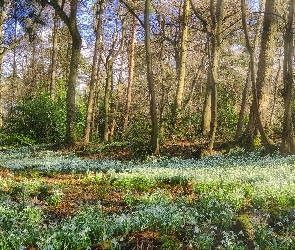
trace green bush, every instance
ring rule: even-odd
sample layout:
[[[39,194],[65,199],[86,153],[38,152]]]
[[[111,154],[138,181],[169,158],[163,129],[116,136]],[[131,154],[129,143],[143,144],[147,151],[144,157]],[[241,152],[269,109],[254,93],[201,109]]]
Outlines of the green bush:
[[[218,102],[218,128],[217,135],[220,139],[229,141],[234,139],[236,130],[237,122],[238,124],[239,115],[235,107],[236,105],[235,97],[232,94],[228,93],[221,92],[220,95]]]
[[[0,133],[1,143],[2,145],[11,146],[16,146],[37,144],[44,143],[56,143],[60,142],[64,139],[66,131],[66,100],[65,93],[62,93],[53,100],[50,97],[48,93],[42,93],[36,96],[27,98],[19,101],[11,111],[10,115],[4,119],[4,125]],[[79,97],[76,106],[76,132],[77,138],[81,138],[83,136],[84,126],[84,122],[86,114],[86,108],[82,98]]]
[[[133,119],[135,120],[131,120],[128,128],[126,131],[125,136],[125,140],[129,142],[131,151],[132,151],[135,156],[142,156],[146,155],[150,152],[150,148],[149,144],[150,140],[150,136],[151,130],[149,121],[146,120],[146,121],[138,119]]]
[[[48,94],[44,93],[32,98],[32,97],[19,101],[11,111],[11,115],[4,120],[3,134],[4,134],[2,142],[5,145],[17,146],[22,145],[28,145],[36,143],[40,143],[59,142],[65,135],[66,114],[65,107],[65,98],[57,98],[55,101],[51,100]]]

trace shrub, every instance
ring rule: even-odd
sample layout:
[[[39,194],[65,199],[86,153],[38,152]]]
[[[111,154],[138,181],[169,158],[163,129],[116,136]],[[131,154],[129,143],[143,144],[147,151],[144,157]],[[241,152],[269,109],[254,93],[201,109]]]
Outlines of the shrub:
[[[47,93],[42,93],[36,96],[27,98],[19,101],[11,111],[10,115],[4,119],[4,125],[0,134],[2,144],[12,146],[31,145],[37,143],[55,143],[60,142],[64,139],[66,130],[66,102],[65,93],[58,96],[53,101]],[[84,122],[86,109],[84,104],[82,98],[78,98],[76,113],[76,131],[77,137],[81,137],[84,129]]]
[[[36,143],[58,142],[65,136],[65,123],[66,119],[65,106],[65,102],[64,98],[57,98],[55,101],[51,100],[48,94],[44,93],[35,97],[31,97],[18,102],[11,112],[10,116],[4,119],[3,133],[7,135],[3,142],[4,144],[13,146],[26,145]]]

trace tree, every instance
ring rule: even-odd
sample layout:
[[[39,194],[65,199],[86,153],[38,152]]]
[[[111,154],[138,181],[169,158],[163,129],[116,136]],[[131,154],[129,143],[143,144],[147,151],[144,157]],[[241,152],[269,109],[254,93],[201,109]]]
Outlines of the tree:
[[[158,124],[157,105],[155,87],[155,83],[153,77],[153,70],[151,44],[150,18],[151,6],[151,0],[145,0],[144,15],[144,23],[141,20],[128,3],[123,0],[121,1],[127,8],[138,20],[141,25],[144,29],[145,38],[144,39],[145,48],[146,64],[146,74],[148,86],[149,96],[150,110],[150,114],[152,126],[150,143],[152,151],[152,153],[156,155],[159,154],[159,143],[158,139],[159,133]]]
[[[16,24],[19,19],[23,18],[22,13],[18,14],[17,14],[21,9],[22,5],[18,6],[16,2],[12,1],[12,2],[2,0],[0,7],[0,40],[1,42],[0,47],[1,45],[0,54],[0,74],[2,74],[2,63],[3,59],[9,52],[13,50],[15,51],[15,48],[19,43],[25,36],[25,34],[21,35],[22,36],[17,37],[17,29]],[[13,33],[11,38],[5,39],[4,37],[5,33],[4,28],[8,21],[13,22],[13,24],[14,28],[9,31],[9,32]],[[2,104],[2,83],[2,75],[0,78],[0,127],[2,127],[2,119],[3,115]],[[12,96],[14,96],[14,93],[12,93]],[[15,70],[14,72],[13,76],[14,74],[15,76]],[[9,17],[11,16],[12,18]]]
[[[261,136],[261,139],[263,144],[267,150],[271,150],[271,146],[270,141],[265,131],[264,126],[265,122],[261,117],[261,112],[265,111],[265,96],[267,96],[266,89],[268,81],[269,81],[270,73],[274,56],[274,47],[276,31],[276,24],[275,18],[272,18],[275,12],[275,5],[274,1],[265,1],[265,10],[266,14],[264,18],[263,25],[263,29],[261,41],[261,50],[259,58],[258,69],[257,75],[256,77],[255,58],[255,53],[251,45],[249,34],[246,21],[246,7],[245,0],[241,0],[242,12],[242,19],[246,42],[246,46],[250,57],[250,67],[252,87],[252,93],[253,97],[251,109],[252,109],[252,116],[246,132],[248,137],[253,138],[253,134],[255,134],[255,128],[257,128]]]
[[[66,123],[66,133],[65,142],[69,144],[74,143],[76,139],[75,130],[75,100],[77,80],[78,70],[82,41],[80,33],[78,28],[77,21],[77,16],[78,0],[70,0],[70,12],[68,16],[63,7],[63,1],[62,6],[58,4],[57,0],[52,0],[50,1],[42,1],[42,4],[47,4],[53,7],[63,22],[65,23],[69,30],[72,40],[72,44],[70,64],[70,69],[68,81],[67,92],[66,112],[67,116]]]
[[[115,21],[115,25],[114,34],[111,35],[111,41],[109,41],[109,46],[107,50],[107,53],[104,64],[105,64],[105,68],[106,74],[104,92],[104,121],[103,142],[109,142],[110,138],[110,127],[109,129],[110,121],[111,96],[113,81],[113,66],[116,59],[117,59],[123,48],[124,43],[125,33],[124,20],[120,17]],[[121,34],[120,36],[119,30],[121,30]]]
[[[283,74],[284,88],[283,92],[284,106],[283,129],[282,136],[281,151],[284,156],[295,154],[295,149],[294,132],[292,118],[291,110],[291,106],[293,99],[293,70],[294,48],[294,36],[293,32],[294,12],[294,0],[289,0],[289,10],[284,37],[284,51]]]
[[[153,78],[152,65],[151,43],[150,27],[150,23],[149,19],[150,15],[151,1],[149,0],[145,0],[144,20],[145,42],[146,56],[147,78],[149,92],[150,104],[150,112],[152,124],[151,141],[152,153],[156,155],[159,154],[159,149],[158,134],[159,136],[158,127],[157,106],[156,102],[155,85]]]
[[[180,57],[180,61],[178,77],[178,81],[176,94],[174,103],[173,112],[174,112],[173,117],[174,115],[173,120],[174,126],[176,125],[179,114],[181,108],[185,83],[186,70],[187,48],[187,44],[189,24],[190,1],[191,0],[184,0],[182,19],[182,27],[181,40]]]
[[[123,133],[125,132],[128,126],[129,119],[130,113],[131,104],[132,96],[132,90],[134,74],[134,65],[135,59],[134,61],[135,53],[136,31],[136,28],[137,22],[136,18],[133,14],[132,17],[132,21],[130,31],[131,29],[131,35],[129,59],[128,79],[127,91],[126,96],[125,113],[123,129]]]
[[[51,60],[50,77],[50,81],[49,90],[51,99],[54,100],[55,96],[56,81],[57,67],[57,58],[58,40],[58,33],[57,35],[58,27],[58,16],[56,12],[54,14],[54,21],[52,33],[52,41]]]
[[[193,10],[198,19],[201,21],[207,34],[207,41],[209,62],[209,66],[207,76],[205,95],[203,110],[202,123],[202,131],[204,135],[208,135],[208,144],[205,150],[210,154],[212,153],[215,137],[217,126],[217,90],[218,72],[220,51],[221,41],[221,35],[223,24],[223,16],[224,0],[217,0],[216,4],[214,0],[210,0],[210,22],[211,30],[209,27],[207,20],[202,16],[194,5],[191,0]]]
[[[101,28],[102,24],[102,15],[104,10],[105,0],[101,0],[96,3],[96,11],[95,15],[96,19],[95,28],[95,44],[93,57],[92,64],[91,76],[89,85],[89,89],[88,100],[86,117],[85,122],[84,139],[84,143],[87,144],[89,143],[90,137],[91,122],[93,118],[93,112],[95,85],[97,81],[99,62],[98,55],[99,57],[100,45]]]
[[[241,105],[237,127],[235,141],[239,141],[243,135],[243,128],[245,121],[245,115],[247,104],[248,89],[251,88],[252,90],[252,79],[255,79],[256,71],[256,67],[255,54],[259,53],[258,51],[260,36],[260,30],[261,24],[263,20],[262,15],[258,15],[257,21],[255,26],[256,32],[252,44],[251,44],[249,36],[249,30],[246,24],[246,3],[241,1],[242,24],[244,31],[246,33],[246,47],[249,54],[250,60],[246,81],[243,91]],[[253,125],[254,119],[252,123],[253,116],[250,116],[250,120],[248,124],[248,129],[252,127],[255,128],[255,125]],[[261,0],[260,3],[260,12],[262,12],[265,6],[265,0]],[[254,134],[254,130],[250,133]],[[253,107],[252,110],[253,112]]]
[[[265,5],[265,11],[263,23],[263,28],[261,40],[260,48],[259,60],[257,69],[258,73],[256,79],[257,91],[257,95],[259,107],[259,112],[261,119],[262,125],[267,128],[270,115],[269,108],[270,83],[271,81],[273,70],[273,66],[275,55],[277,38],[278,26],[277,7],[279,3],[277,0],[266,0]]]

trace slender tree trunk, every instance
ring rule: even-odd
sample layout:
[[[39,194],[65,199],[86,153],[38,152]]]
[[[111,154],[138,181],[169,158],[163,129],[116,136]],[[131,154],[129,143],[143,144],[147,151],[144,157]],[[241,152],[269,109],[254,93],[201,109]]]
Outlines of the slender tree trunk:
[[[250,43],[250,39],[246,39],[251,47],[250,49],[251,53],[253,52],[252,56],[250,56],[250,60],[254,60],[253,61],[249,63],[249,72],[250,76],[249,79],[252,86],[251,88],[252,90],[252,96],[253,94],[253,86],[252,79],[255,79],[256,73],[257,75],[256,69],[255,62],[258,61],[258,56],[253,55],[255,54],[259,55],[258,47],[261,39],[260,40],[260,35],[261,25],[263,21],[262,15],[259,15],[257,22],[256,27],[257,32],[256,32],[253,44],[253,47]],[[255,106],[253,100],[250,109],[249,116],[249,120],[247,124],[246,129],[244,132],[237,140],[241,142],[246,142],[246,144],[252,143],[253,141],[256,137],[258,133],[258,129],[257,128],[254,107]],[[264,12],[265,2],[267,0],[261,0],[260,3],[260,12]],[[245,7],[243,2],[241,2],[244,13],[241,14],[245,16],[242,18],[246,18],[246,12]],[[247,27],[246,25],[247,36],[249,36]],[[252,65],[254,65],[255,66],[251,69]],[[256,72],[252,72],[253,69]],[[249,52],[249,49],[247,48],[248,52]],[[246,46],[247,47],[247,43]]]
[[[123,66],[124,66],[123,62],[124,58],[122,56],[122,60],[120,68],[120,72],[118,82],[116,87],[116,91],[115,95],[113,99],[113,103],[111,106],[112,113],[111,120],[110,133],[109,138],[110,136],[110,141],[114,141],[115,131],[117,122],[116,122],[118,110],[120,97],[121,87],[123,72]],[[112,90],[114,93],[114,84],[112,84]]]
[[[121,51],[122,51],[124,42],[125,34],[125,27],[122,27],[122,36],[120,45],[116,52],[114,54],[113,47],[109,55],[107,56],[105,65],[106,71],[105,95],[104,98],[104,128],[103,141],[108,143],[109,139],[110,129],[109,130],[110,110],[111,90],[112,85],[113,69],[113,64],[115,60],[118,56]],[[116,44],[111,45],[114,47],[115,45]],[[122,25],[124,26],[123,23],[122,21]]]
[[[105,86],[104,105],[104,129],[103,140],[104,142],[108,142],[109,140],[109,132],[110,134],[109,125],[110,107],[111,91],[112,73],[112,65],[113,61],[107,61],[106,64],[106,81]]]
[[[189,23],[190,2],[189,0],[185,0],[183,8],[182,31],[181,38],[180,59],[179,72],[177,88],[175,100],[174,105],[174,118],[173,120],[174,126],[177,126],[177,120],[180,112],[183,99],[183,95],[185,84],[186,69],[187,53],[187,47],[188,31],[189,27],[188,23]]]
[[[281,67],[281,62],[279,62],[279,67],[274,80],[274,85],[273,96],[273,100],[270,115],[270,122],[269,120],[270,125],[273,125],[274,121],[274,114],[275,112],[278,99],[278,89],[280,81]]]
[[[265,7],[265,12],[263,24],[263,28],[261,40],[261,47],[259,56],[258,69],[257,67],[258,72],[256,80],[257,90],[258,106],[262,124],[264,127],[268,126],[270,115],[269,97],[270,97],[270,83],[272,78],[273,68],[273,63],[275,54],[277,38],[277,32],[278,24],[277,17],[275,16],[276,12],[276,6],[279,2],[275,0],[267,0]]]
[[[208,153],[212,155],[214,140],[215,142],[215,138],[217,127],[217,88],[218,72],[220,52],[221,40],[222,23],[223,15],[223,6],[224,0],[218,0],[216,4],[216,9],[214,14],[212,11],[211,19],[212,19],[214,35],[210,37],[211,41],[210,43],[212,47],[211,46],[209,57],[209,69],[208,78],[211,83],[211,109],[210,130],[208,144]],[[214,1],[215,0],[211,0],[210,6],[212,10]]]
[[[245,35],[246,42],[246,46],[250,57],[250,68],[252,87],[252,96],[253,94],[252,106],[251,108],[254,115],[254,119],[251,121],[255,121],[255,123],[258,129],[261,136],[262,142],[266,149],[270,150],[271,145],[269,139],[266,134],[261,120],[259,110],[259,106],[257,90],[256,78],[255,59],[255,54],[253,49],[251,45],[246,20],[246,7],[245,0],[241,0],[242,17],[242,21]]]
[[[102,20],[102,16],[105,2],[106,1],[102,0],[98,3],[99,6],[97,10],[97,21],[95,29],[95,36],[96,36],[94,52],[93,58],[92,65],[91,77],[89,87],[89,93],[87,107],[86,119],[84,133],[84,142],[85,144],[89,144],[90,137],[91,123],[93,115],[94,103],[94,99],[95,85],[97,81],[99,62],[98,58],[100,43],[100,39]]]
[[[248,71],[246,82],[244,87],[243,92],[240,111],[239,114],[239,116],[236,133],[235,138],[237,140],[242,136],[243,132],[243,128],[245,120],[246,111],[247,103],[247,98],[249,90],[251,86],[251,82],[250,71]]]
[[[150,112],[152,125],[151,138],[151,143],[152,153],[156,155],[159,154],[158,132],[158,128],[157,107],[156,100],[155,85],[153,77],[152,66],[151,40],[150,31],[150,20],[149,22],[150,12],[151,0],[146,0],[145,3],[144,19],[145,41],[146,57],[147,75],[147,79],[149,92],[150,104]]]
[[[202,133],[204,136],[208,135],[210,131],[211,115],[211,80],[209,76],[209,71],[207,74],[207,79],[205,89],[204,102],[203,106],[202,119],[201,125]],[[209,45],[209,38],[208,40],[208,47]],[[208,70],[210,70],[209,68]],[[208,51],[209,53],[209,50]]]
[[[37,91],[37,87],[38,87],[36,83],[38,80],[37,81],[36,66],[37,62],[36,61],[36,39],[34,39],[31,44],[32,44],[31,60],[30,65],[31,69],[30,70],[30,89],[31,89],[30,93],[35,93],[33,92]]]
[[[294,132],[291,111],[291,105],[293,98],[293,88],[294,90],[293,83],[294,85],[293,78],[293,70],[294,48],[293,21],[294,21],[294,0],[289,0],[289,7],[288,20],[286,29],[284,37],[284,59],[283,68],[284,90],[283,94],[284,100],[284,108],[283,129],[282,138],[281,151],[284,156],[295,154],[295,149]]]
[[[75,101],[76,89],[78,72],[78,68],[80,56],[81,44],[80,35],[74,38],[73,37],[72,50],[71,61],[70,68],[68,84],[67,93],[66,109],[67,113],[66,118],[66,142],[71,144],[75,142],[76,138],[75,131],[75,121],[76,117],[75,112]]]
[[[189,94],[189,95],[183,106],[183,109],[186,110],[187,110],[189,106],[192,101],[193,95],[195,91],[195,89],[199,82],[200,77],[203,72],[204,68],[204,57],[203,57],[199,65],[196,70],[194,78],[190,87]],[[202,84],[200,84],[199,91],[199,97],[200,95],[201,96],[203,91],[202,88]],[[201,97],[200,96],[200,101],[201,101]]]
[[[17,51],[15,46],[13,49],[13,63],[12,76],[11,97],[10,106],[11,110],[13,108],[16,96],[18,87],[17,70],[16,55]],[[16,42],[17,38],[17,21],[15,18],[14,37],[14,42]]]
[[[78,0],[71,0],[70,5],[70,11],[69,16],[65,13],[62,7],[55,1],[47,2],[52,6],[53,6],[60,18],[64,21],[68,28],[72,39],[71,53],[70,66],[70,70],[68,78],[67,94],[66,99],[66,132],[65,143],[70,144],[74,143],[76,139],[75,128],[75,121],[76,117],[75,112],[75,100],[76,90],[78,71],[82,41],[81,36],[78,29],[77,20],[77,14]]]
[[[56,76],[57,64],[56,66],[57,58],[58,40],[58,33],[57,35],[58,29],[58,16],[56,12],[55,11],[54,20],[54,24],[52,33],[52,45],[51,60],[50,79],[50,84],[49,89],[50,97],[53,101],[55,98],[56,78]]]
[[[3,88],[2,83],[2,57],[0,57],[0,129],[3,125],[3,112],[2,95]],[[6,15],[5,14],[5,9],[3,5],[0,12],[1,16],[0,17],[0,41],[3,41],[3,30],[4,20]]]
[[[128,126],[129,118],[130,114],[130,110],[132,98],[132,89],[133,83],[135,55],[135,51],[136,31],[136,26],[137,20],[136,22],[136,18],[133,14],[132,18],[131,37],[130,51],[129,60],[128,82],[127,89],[126,101],[125,108],[125,113],[123,129],[123,134],[124,134]]]
[[[163,136],[165,132],[165,118],[164,113],[165,107],[168,102],[169,85],[168,87],[166,81],[166,75],[167,75],[165,67],[164,51],[165,49],[166,43],[165,39],[161,40],[160,51],[160,60],[161,76],[160,80],[161,86],[161,97],[159,107],[159,133]],[[159,20],[163,34],[164,38],[166,36],[165,20]]]

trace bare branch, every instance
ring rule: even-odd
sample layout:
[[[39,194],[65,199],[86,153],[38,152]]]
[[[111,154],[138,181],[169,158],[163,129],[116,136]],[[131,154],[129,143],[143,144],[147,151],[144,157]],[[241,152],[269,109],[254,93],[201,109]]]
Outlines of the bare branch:
[[[56,12],[59,16],[65,23],[68,27],[70,24],[70,19],[66,13],[65,13],[63,9],[64,2],[63,0],[62,6],[59,5],[57,1],[58,0],[47,0],[46,3],[47,4],[53,7]]]
[[[14,49],[25,36],[24,34],[23,36],[22,36],[10,44],[9,45],[8,47],[4,48],[3,49],[0,53],[0,59],[1,61],[3,57],[10,51]]]
[[[121,4],[122,2],[128,10],[132,15],[136,17],[136,18],[139,22],[142,27],[144,27],[144,23],[135,12],[128,3],[125,2],[127,1],[121,0],[120,0]]]

